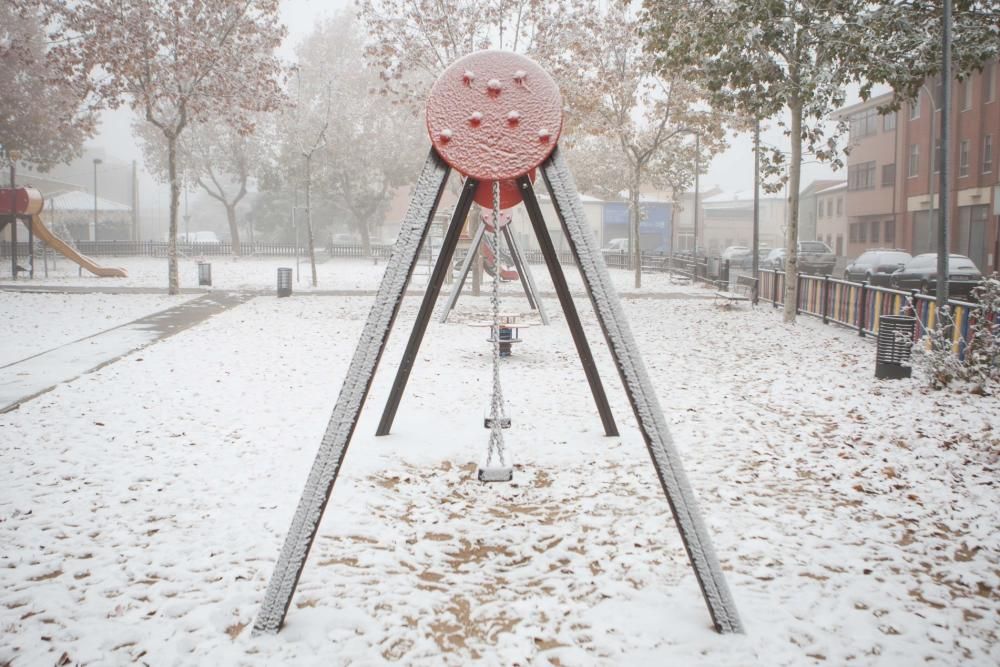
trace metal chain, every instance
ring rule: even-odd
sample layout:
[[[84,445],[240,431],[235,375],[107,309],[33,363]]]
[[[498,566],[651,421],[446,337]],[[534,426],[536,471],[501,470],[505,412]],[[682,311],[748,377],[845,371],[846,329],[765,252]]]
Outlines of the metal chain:
[[[506,465],[506,458],[501,421],[503,417],[503,397],[499,371],[500,345],[499,304],[499,289],[500,267],[499,254],[500,240],[500,208],[499,181],[493,181],[492,187],[494,260],[493,283],[491,292],[493,349],[492,354],[492,385],[490,438],[486,466],[490,467],[495,454],[500,466]]]

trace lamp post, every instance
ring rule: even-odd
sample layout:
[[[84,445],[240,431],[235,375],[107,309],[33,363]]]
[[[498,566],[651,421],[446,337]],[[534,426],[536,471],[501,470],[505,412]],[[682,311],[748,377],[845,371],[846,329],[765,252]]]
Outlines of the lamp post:
[[[699,206],[699,186],[700,164],[700,133],[695,133],[696,142],[695,177],[694,211],[693,226],[694,241],[693,246],[693,254],[697,257],[698,245],[698,228]]]
[[[97,181],[97,169],[98,165],[102,164],[102,159],[98,158],[93,158],[93,180],[94,200],[93,223],[90,236],[90,241],[96,241],[97,228],[98,222],[98,204]]]

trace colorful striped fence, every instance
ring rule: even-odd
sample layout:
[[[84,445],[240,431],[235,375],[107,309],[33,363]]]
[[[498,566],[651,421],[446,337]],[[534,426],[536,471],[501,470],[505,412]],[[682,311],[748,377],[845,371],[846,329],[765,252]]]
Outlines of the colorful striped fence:
[[[830,277],[801,274],[798,278],[798,295],[797,312],[820,318],[826,323],[833,323],[857,330],[860,336],[877,335],[880,315],[914,315],[918,321],[915,337],[918,341],[929,328],[934,327],[937,319],[937,306],[934,297],[914,291],[908,292],[861,283],[855,283]],[[948,303],[954,324],[952,342],[954,352],[963,358],[968,339],[970,322],[976,315],[978,308],[975,304],[950,299]],[[784,303],[785,273],[779,271],[761,270],[759,298],[772,303],[776,308]]]

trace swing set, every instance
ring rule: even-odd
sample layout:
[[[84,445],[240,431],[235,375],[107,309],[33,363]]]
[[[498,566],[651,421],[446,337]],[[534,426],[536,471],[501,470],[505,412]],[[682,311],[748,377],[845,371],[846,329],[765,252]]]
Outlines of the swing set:
[[[715,627],[721,633],[743,632],[738,614],[648,376],[596,242],[588,226],[576,186],[556,143],[562,128],[562,101],[558,88],[549,75],[530,59],[513,53],[482,50],[457,60],[436,81],[428,98],[426,116],[432,147],[415,186],[409,207],[295,513],[253,628],[255,633],[276,633],[281,629],[401,303],[452,168],[466,177],[377,429],[378,437],[388,434],[473,201],[491,206],[493,220],[500,220],[501,209],[524,203],[607,435],[619,435],[593,357],[532,185],[535,169],[539,170],[574,256]],[[505,411],[500,375],[501,337],[492,335],[492,396],[484,424],[489,430],[488,450],[477,476],[483,482],[511,481],[512,467],[503,432],[511,423]],[[501,328],[499,281],[495,276],[491,293],[492,326],[495,333]],[[503,224],[492,225],[493,247],[499,250]]]

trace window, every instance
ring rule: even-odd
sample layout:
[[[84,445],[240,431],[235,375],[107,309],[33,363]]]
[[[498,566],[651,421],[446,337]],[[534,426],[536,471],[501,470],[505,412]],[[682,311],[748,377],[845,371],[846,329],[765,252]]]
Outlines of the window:
[[[895,246],[895,220],[886,220],[884,224],[884,229],[883,240],[887,246]]]
[[[852,140],[876,134],[877,132],[877,122],[878,114],[877,109],[873,108],[856,113],[850,117],[850,133]]]
[[[871,221],[870,226],[870,240],[873,242],[878,242],[880,235],[880,229],[881,221]]]
[[[838,197],[836,201],[836,212],[838,216],[843,215],[843,197]],[[829,246],[829,240],[828,243]]]
[[[833,217],[833,199],[827,199],[826,204],[826,215],[829,219]]]
[[[896,112],[891,112],[883,116],[883,131],[889,131],[896,129]]]
[[[858,238],[858,242],[867,242],[867,223],[863,222],[857,224],[858,229],[857,232]]]
[[[852,223],[849,227],[849,241],[853,243],[858,241],[858,224]]]
[[[817,217],[819,218],[823,218],[824,206],[823,200],[818,200],[817,209]]]
[[[848,167],[848,190],[860,190],[871,189],[875,187],[875,175],[876,165],[874,161],[853,165]]]
[[[987,135],[984,137],[983,150],[982,173],[990,173],[992,170],[992,163],[993,159],[992,150],[992,135]]]
[[[994,101],[995,97],[995,70],[994,63],[990,63],[984,67],[982,77],[983,75],[983,97],[984,103],[989,103]]]
[[[969,140],[963,140],[960,142],[959,157],[959,177],[964,177],[969,175]]]
[[[889,164],[887,165],[883,165],[882,170],[882,187],[890,187],[894,185],[895,181],[895,164]]]
[[[919,145],[910,143],[908,157],[908,169],[907,174],[910,179],[919,175]]]
[[[961,84],[961,111],[966,111],[972,108],[972,83],[970,78],[966,78]]]
[[[913,101],[909,103],[909,120],[912,121],[918,119],[920,115],[921,94],[918,90],[918,95]]]
[[[939,139],[935,144],[934,159],[934,165],[933,167],[934,173],[939,173],[943,164],[943,157],[944,157],[940,141]]]

